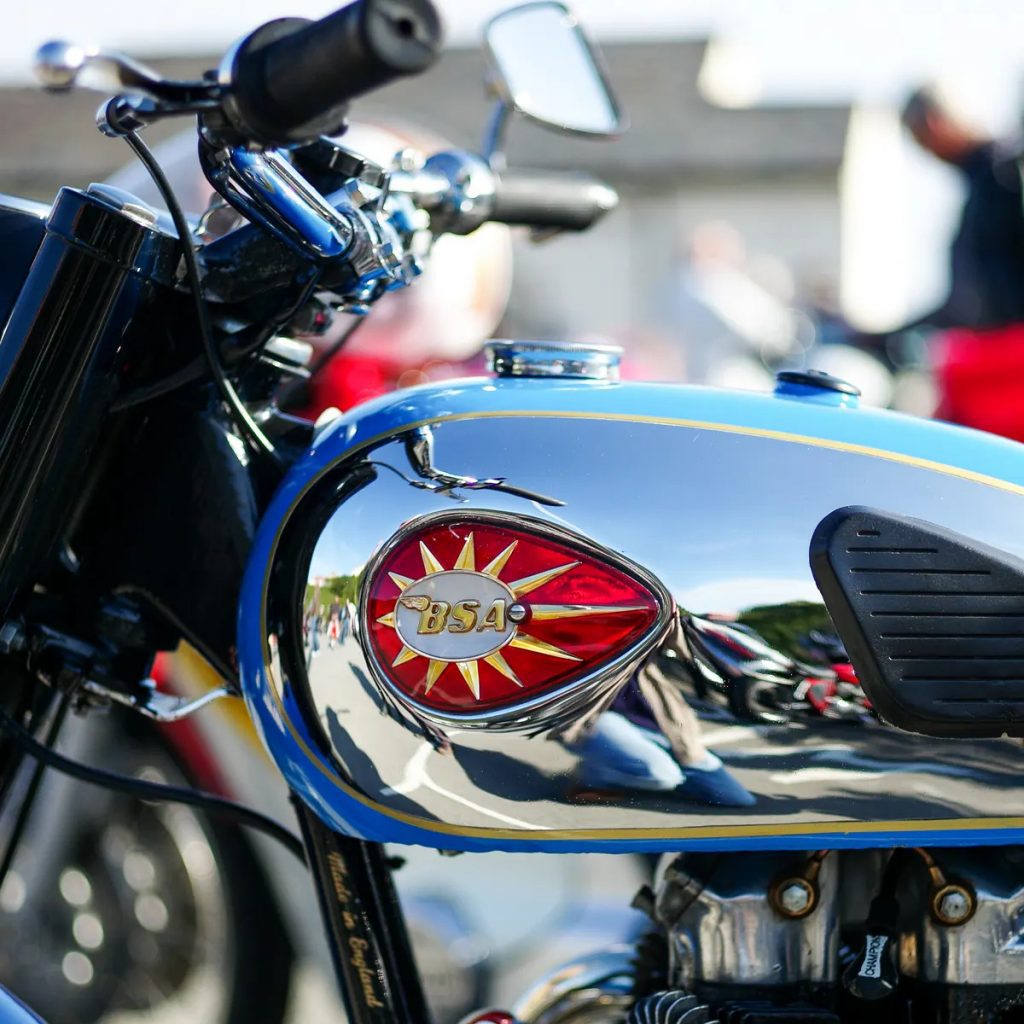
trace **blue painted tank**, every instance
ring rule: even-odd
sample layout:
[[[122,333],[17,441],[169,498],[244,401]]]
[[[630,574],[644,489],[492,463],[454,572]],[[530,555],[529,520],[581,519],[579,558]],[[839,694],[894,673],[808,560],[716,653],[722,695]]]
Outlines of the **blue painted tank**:
[[[935,523],[1024,556],[1024,447],[969,430],[858,407],[855,397],[806,384],[783,384],[773,396],[609,381],[473,380],[404,391],[359,408],[331,425],[289,473],[262,524],[246,577],[239,621],[239,651],[245,695],[271,754],[289,781],[331,826],[365,838],[454,849],[614,850],[815,848],[1020,842],[1024,834],[1024,793],[1016,741],[953,741],[910,735],[880,721],[848,664],[808,566],[808,544],[817,524],[837,507],[868,505]]]

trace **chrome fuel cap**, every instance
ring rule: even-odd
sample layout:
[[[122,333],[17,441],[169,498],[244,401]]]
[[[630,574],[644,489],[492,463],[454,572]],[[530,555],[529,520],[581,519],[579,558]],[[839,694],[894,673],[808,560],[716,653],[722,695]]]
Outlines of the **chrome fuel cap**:
[[[560,378],[607,380],[618,380],[622,350],[619,346],[541,341],[491,341],[486,348],[489,369],[499,377]]]

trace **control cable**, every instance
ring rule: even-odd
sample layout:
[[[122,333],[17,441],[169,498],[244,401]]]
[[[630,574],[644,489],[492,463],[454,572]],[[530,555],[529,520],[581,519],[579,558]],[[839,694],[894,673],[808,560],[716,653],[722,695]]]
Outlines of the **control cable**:
[[[5,711],[0,710],[0,728],[30,756],[52,769],[84,782],[116,791],[147,801],[178,803],[200,808],[215,816],[263,833],[278,841],[300,860],[306,862],[305,848],[301,839],[277,821],[237,802],[203,791],[148,781],[94,767],[68,758],[37,740]]]

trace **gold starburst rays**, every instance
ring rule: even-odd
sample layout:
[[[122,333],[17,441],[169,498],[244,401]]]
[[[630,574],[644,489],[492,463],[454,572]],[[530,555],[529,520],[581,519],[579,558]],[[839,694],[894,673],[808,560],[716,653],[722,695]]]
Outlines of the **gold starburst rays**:
[[[404,643],[391,664],[396,667],[419,657],[427,658],[424,693],[429,694],[450,665],[454,664],[474,699],[480,700],[480,660],[519,687],[524,685],[502,654],[502,649],[508,647],[569,662],[580,662],[580,657],[525,632],[519,624],[522,618],[544,621],[645,610],[643,605],[594,606],[577,604],[539,604],[528,607],[519,603],[520,599],[580,565],[580,561],[572,561],[511,581],[502,580],[501,574],[517,549],[518,541],[513,541],[482,568],[478,570],[474,534],[469,533],[451,569],[446,569],[424,541],[418,542],[424,578],[442,573],[473,572],[497,581],[513,601],[502,601],[497,613],[502,629],[494,627],[497,635],[508,634],[495,650],[479,657],[467,659],[430,657],[420,653]],[[389,571],[388,575],[399,591],[394,609],[376,619],[378,624],[398,630],[397,611],[399,602],[430,616],[431,599],[420,595],[403,597],[406,591],[421,581]],[[461,617],[436,627],[436,621],[432,619],[430,632],[437,633],[446,626],[452,634],[453,649],[457,649],[458,635],[472,631]]]

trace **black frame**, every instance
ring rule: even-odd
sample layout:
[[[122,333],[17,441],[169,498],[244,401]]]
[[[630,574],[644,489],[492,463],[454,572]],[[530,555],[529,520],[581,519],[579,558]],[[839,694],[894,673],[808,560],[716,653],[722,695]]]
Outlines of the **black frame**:
[[[291,797],[301,826],[336,973],[350,1024],[430,1024],[431,1019],[398,897],[391,878],[391,867],[383,845],[344,836],[327,827],[294,793]]]

